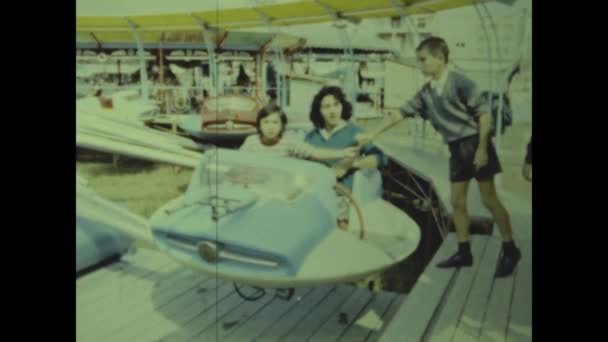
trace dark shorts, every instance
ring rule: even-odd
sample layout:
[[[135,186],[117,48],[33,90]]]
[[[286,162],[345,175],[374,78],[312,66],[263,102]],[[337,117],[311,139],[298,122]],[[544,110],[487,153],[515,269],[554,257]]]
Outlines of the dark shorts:
[[[478,170],[475,169],[474,160],[475,155],[479,142],[479,135],[468,137],[449,143],[450,157],[450,182],[459,182],[468,181],[474,178],[478,181],[485,181],[489,180],[502,171],[493,143],[490,141],[488,144],[488,162],[485,166]]]

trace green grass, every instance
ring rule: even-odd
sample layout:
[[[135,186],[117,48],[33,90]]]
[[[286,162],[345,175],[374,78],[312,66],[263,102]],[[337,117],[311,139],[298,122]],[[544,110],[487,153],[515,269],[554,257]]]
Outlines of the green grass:
[[[144,217],[148,218],[159,208],[170,200],[184,193],[191,177],[193,170],[184,168],[178,168],[168,165],[120,157],[115,168],[110,157],[102,154],[94,157],[85,157],[77,158],[76,166],[77,174],[87,179],[90,187],[102,197],[125,207],[129,210]]]

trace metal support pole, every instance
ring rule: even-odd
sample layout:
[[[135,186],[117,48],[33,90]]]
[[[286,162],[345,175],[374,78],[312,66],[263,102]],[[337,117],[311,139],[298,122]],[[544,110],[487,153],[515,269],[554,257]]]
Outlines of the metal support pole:
[[[192,15],[193,19],[199,24],[205,43],[208,55],[209,71],[212,86],[209,90],[209,96],[217,96],[217,90],[219,86],[218,71],[217,59],[214,51],[216,47],[212,43],[208,34],[209,26],[201,19],[194,15]]]
[[[277,77],[277,86],[279,89],[279,95],[280,93],[279,102],[281,108],[285,108],[287,101],[287,84],[285,75],[280,75],[280,73]],[[287,64],[287,62],[280,46],[279,46],[277,42],[274,46],[278,56],[280,63]],[[277,32],[274,36],[278,36],[278,29]]]
[[[400,3],[396,0],[391,0],[391,3],[396,10],[401,14],[401,18],[405,18],[406,24],[412,34],[412,39],[408,40],[413,51],[415,52],[419,44],[420,39],[420,35],[416,27],[415,23],[413,23],[411,16],[407,12],[406,8]],[[421,131],[421,137],[422,141],[421,142],[423,148],[426,141],[426,121],[423,121]],[[419,86],[422,86],[422,79],[417,74],[417,81]],[[416,133],[414,136],[414,144],[416,145],[418,137]],[[416,125],[418,126],[418,122]]]
[[[356,70],[353,69],[355,68],[354,61],[354,53],[351,42],[347,33],[345,27],[338,27],[339,33],[342,40],[345,46],[346,71],[345,80],[345,89],[347,100],[352,103],[355,103],[356,99],[355,82],[356,84],[354,75],[358,74]]]
[[[267,15],[256,8],[252,8],[258,15],[272,33],[273,33],[272,44],[279,63],[286,63],[281,47],[278,45],[277,38],[279,34],[279,30],[271,25],[272,18]],[[285,81],[285,76],[278,72],[275,66],[276,73],[276,77],[277,85],[276,83],[277,102],[282,108],[286,107],[287,100],[286,95],[286,89],[287,85]]]
[[[136,41],[138,52],[140,64],[140,75],[142,98],[144,99],[148,99],[149,94],[147,70],[144,51],[142,42],[138,32],[137,31],[137,25],[133,22],[127,18],[125,18],[129,25],[132,33]]]
[[[404,6],[396,0],[391,0],[391,3],[395,9],[399,12],[402,18],[406,19],[406,23],[413,34],[412,36],[412,40],[410,40],[410,45],[412,46],[412,50],[416,51],[415,50],[419,43],[419,38],[420,36],[415,24],[413,22],[411,16],[407,12]]]
[[[493,86],[493,73],[492,66],[493,68],[491,42],[483,16],[479,9],[475,0],[472,0],[472,4],[476,11],[479,19],[483,27],[483,31],[486,39],[487,45],[487,53],[489,72],[488,70],[489,80],[489,91],[493,91],[494,87]],[[488,104],[490,112],[492,108],[492,99],[491,95],[488,99]]]
[[[354,59],[354,53],[351,42],[344,26],[342,27],[337,23],[341,20],[348,21],[350,20],[344,18],[339,15],[338,11],[320,0],[314,0],[329,16],[333,17],[336,28],[339,30],[340,37],[345,46],[344,51],[344,56],[346,60],[346,73],[344,82],[345,94],[348,101],[352,103],[356,102],[355,75],[359,73],[355,70]]]
[[[496,148],[498,154],[501,146],[501,136],[503,121],[502,123],[502,118],[503,96],[507,80],[506,78],[499,80],[499,83],[495,90],[499,93],[498,105],[497,107],[498,109],[496,127]],[[502,60],[502,54],[500,48],[500,44],[496,24],[490,12],[485,3],[482,2],[481,5],[485,12],[490,22],[492,31],[493,31],[496,46],[497,58],[499,61]]]

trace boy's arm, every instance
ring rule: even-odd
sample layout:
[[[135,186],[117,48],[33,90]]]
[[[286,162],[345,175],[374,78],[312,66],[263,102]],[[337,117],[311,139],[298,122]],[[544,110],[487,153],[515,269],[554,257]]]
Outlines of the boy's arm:
[[[477,169],[480,169],[488,163],[488,144],[490,132],[491,131],[492,119],[491,115],[488,113],[481,113],[479,120],[479,143],[473,162]]]
[[[313,147],[313,146],[304,142],[300,143],[293,143],[289,148],[289,154],[301,158],[308,158],[318,160],[331,160],[347,158],[354,158],[358,153],[357,147],[352,147],[341,149],[334,149]]]
[[[369,133],[364,133],[358,134],[355,138],[360,146],[370,143],[374,139],[378,136],[394,126],[405,118],[413,117],[417,114],[422,116],[424,109],[424,104],[420,90],[413,98],[400,107],[400,115],[391,114],[384,119],[379,128]]]
[[[488,160],[488,146],[493,125],[493,120],[487,101],[484,100],[478,87],[475,82],[467,78],[463,78],[458,80],[457,91],[463,96],[462,100],[469,114],[478,119],[478,126],[479,144],[477,148],[473,162],[477,169],[481,168],[487,164]]]
[[[358,159],[355,160],[352,165],[354,168],[361,169],[373,169],[378,168],[379,163],[378,162],[378,158],[374,155],[369,155],[362,158]]]
[[[479,147],[487,151],[487,148],[492,127],[492,117],[489,113],[485,112],[480,114],[479,121]]]
[[[379,127],[375,130],[371,132],[367,133],[362,133],[358,134],[355,138],[359,145],[364,145],[369,143],[378,136],[389,129],[393,127],[405,117],[401,115],[396,115],[392,114],[394,115],[389,115],[384,119]]]
[[[348,147],[350,148],[338,149],[311,148],[310,158],[318,160],[331,160],[347,158],[351,158],[355,157],[358,153],[357,147]]]

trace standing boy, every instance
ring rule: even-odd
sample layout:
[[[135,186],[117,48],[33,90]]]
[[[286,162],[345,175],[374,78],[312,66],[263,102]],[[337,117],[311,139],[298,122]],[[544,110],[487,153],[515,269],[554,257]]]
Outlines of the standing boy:
[[[503,248],[497,264],[495,277],[505,277],[511,275],[522,255],[513,242],[509,215],[499,199],[495,189],[494,176],[502,170],[490,136],[492,129],[492,116],[475,83],[464,75],[448,70],[447,66],[449,54],[449,50],[443,38],[430,37],[420,43],[417,49],[417,58],[424,76],[430,77],[430,81],[421,88],[414,97],[400,108],[401,116],[392,116],[374,134],[361,134],[356,138],[360,144],[367,143],[376,135],[393,126],[404,118],[419,115],[424,119],[430,121],[449,146],[450,156],[451,203],[454,211],[454,220],[458,242],[458,250],[454,255],[438,264],[440,268],[471,266],[473,261],[470,246],[469,226],[470,222],[466,206],[469,182],[473,177],[477,180],[484,206],[489,210],[498,226],[503,239]]]

